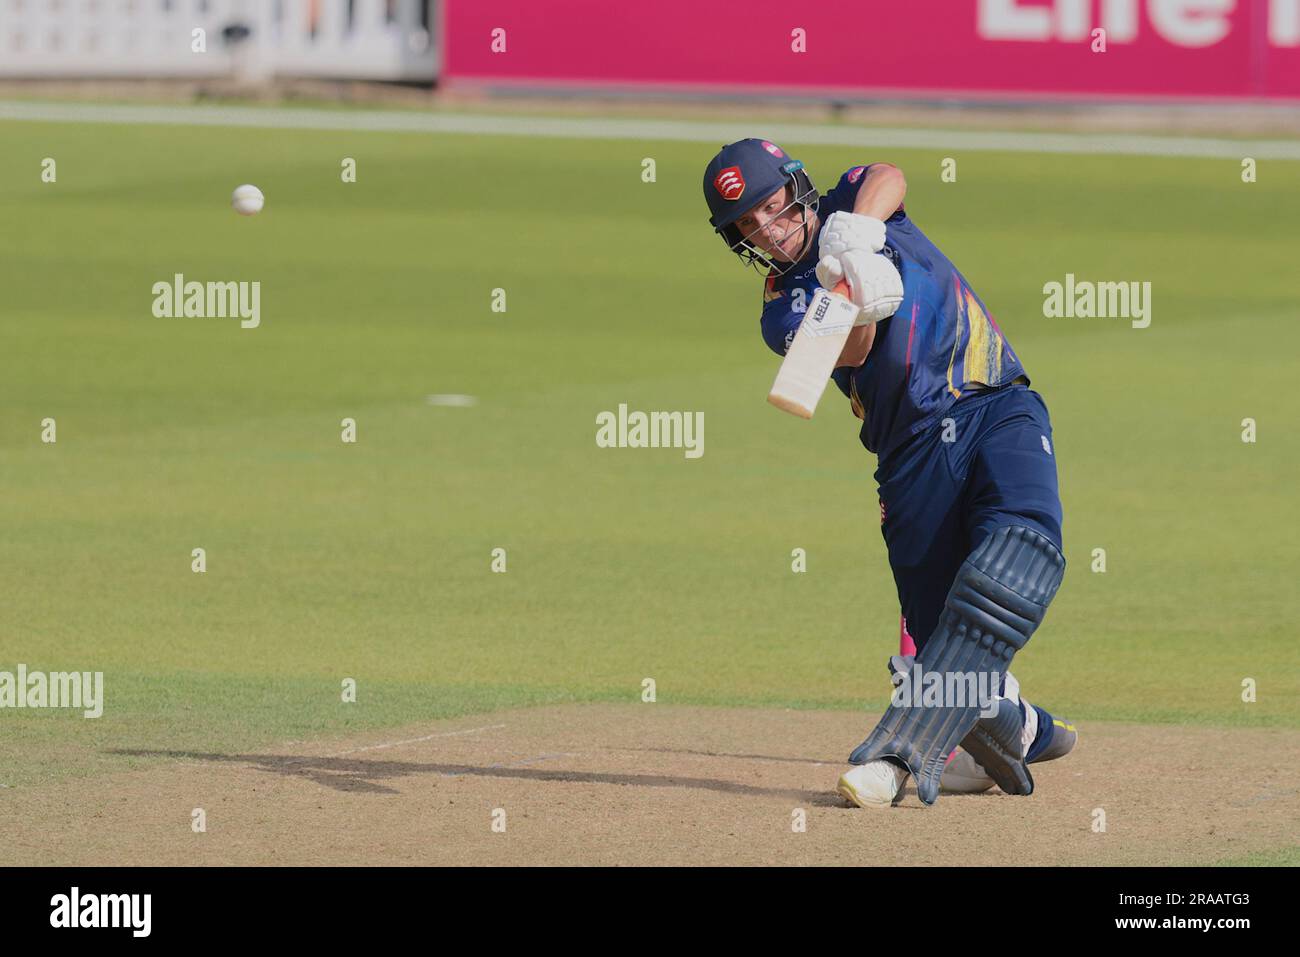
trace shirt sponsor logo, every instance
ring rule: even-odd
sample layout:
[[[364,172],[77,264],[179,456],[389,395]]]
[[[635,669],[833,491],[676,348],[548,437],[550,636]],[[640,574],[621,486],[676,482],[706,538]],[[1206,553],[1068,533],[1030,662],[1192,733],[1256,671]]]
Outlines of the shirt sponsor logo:
[[[720,171],[715,178],[714,183],[715,188],[723,198],[729,201],[734,201],[740,198],[745,189],[745,182],[738,166],[731,166]]]
[[[866,168],[865,166],[858,166],[851,170],[848,175],[848,181],[850,184],[854,184],[858,182]]]

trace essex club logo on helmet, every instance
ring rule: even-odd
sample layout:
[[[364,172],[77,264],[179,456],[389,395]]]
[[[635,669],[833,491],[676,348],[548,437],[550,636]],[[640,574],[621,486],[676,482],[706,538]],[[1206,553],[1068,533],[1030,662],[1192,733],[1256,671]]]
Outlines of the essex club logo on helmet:
[[[715,178],[714,186],[722,197],[729,201],[734,201],[740,198],[745,189],[745,181],[738,166],[732,166],[720,171]]]

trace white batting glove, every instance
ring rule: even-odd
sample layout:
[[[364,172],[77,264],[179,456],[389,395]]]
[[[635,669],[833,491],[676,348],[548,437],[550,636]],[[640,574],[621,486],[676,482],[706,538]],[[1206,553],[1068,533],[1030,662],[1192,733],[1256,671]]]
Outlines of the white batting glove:
[[[835,256],[826,255],[821,257],[815,270],[815,274],[819,283],[823,288],[833,291],[835,287],[844,277],[844,271],[839,259]]]
[[[876,254],[885,246],[886,226],[881,220],[860,214],[844,212],[835,212],[827,220],[820,233],[819,256],[824,257],[828,255],[838,257],[850,250],[862,250]]]
[[[839,265],[850,288],[850,299],[862,310],[854,325],[862,325],[877,322],[893,316],[900,306],[904,296],[904,289],[901,275],[891,260],[884,255],[858,250],[852,250],[840,256]]]

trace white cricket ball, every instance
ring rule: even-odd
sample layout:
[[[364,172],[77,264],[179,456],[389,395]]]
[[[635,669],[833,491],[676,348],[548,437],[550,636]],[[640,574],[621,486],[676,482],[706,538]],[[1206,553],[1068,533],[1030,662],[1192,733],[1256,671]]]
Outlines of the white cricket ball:
[[[236,212],[242,215],[249,216],[256,214],[261,211],[264,205],[264,196],[261,190],[250,184],[244,184],[236,188],[233,193],[231,203]]]

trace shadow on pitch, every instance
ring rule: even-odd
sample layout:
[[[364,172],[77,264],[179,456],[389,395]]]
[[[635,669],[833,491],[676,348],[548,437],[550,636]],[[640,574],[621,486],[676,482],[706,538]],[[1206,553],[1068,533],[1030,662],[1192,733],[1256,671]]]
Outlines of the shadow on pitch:
[[[687,788],[724,794],[789,800],[815,806],[840,806],[843,802],[834,794],[798,789],[770,788],[711,778],[676,775],[569,771],[521,766],[566,755],[541,755],[511,764],[473,765],[361,759],[341,757],[314,757],[268,754],[227,754],[169,750],[113,749],[109,753],[126,756],[180,759],[242,765],[262,772],[305,779],[337,791],[354,793],[395,794],[400,792],[383,782],[411,776],[430,776],[452,778],[466,776],[541,782],[592,784],[658,788]]]
[[[694,749],[676,748],[618,748],[613,750],[636,752],[674,754],[715,758],[725,758],[766,762],[804,764],[813,766],[847,765],[847,759],[838,762],[824,759],[778,756],[736,752],[718,752]]]

